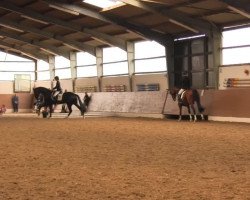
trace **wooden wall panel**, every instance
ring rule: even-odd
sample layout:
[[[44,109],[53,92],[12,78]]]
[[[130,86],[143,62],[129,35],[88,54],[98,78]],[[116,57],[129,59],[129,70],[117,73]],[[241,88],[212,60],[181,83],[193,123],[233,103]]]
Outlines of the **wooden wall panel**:
[[[101,93],[93,93],[92,95],[92,99],[89,107],[89,111],[96,112],[117,112],[140,113],[162,113],[164,103],[166,96],[166,92],[103,92]]]
[[[22,109],[31,109],[33,106],[33,94],[27,93],[17,93],[17,95],[19,98],[19,107],[20,111]],[[0,105],[4,104],[5,105],[7,109],[13,109],[12,105],[12,101],[11,101],[13,94],[0,94]]]

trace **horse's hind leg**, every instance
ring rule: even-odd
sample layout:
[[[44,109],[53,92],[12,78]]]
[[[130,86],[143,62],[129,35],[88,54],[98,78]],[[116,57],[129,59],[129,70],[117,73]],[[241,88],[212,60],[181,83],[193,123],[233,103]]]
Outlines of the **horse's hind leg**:
[[[201,119],[204,120],[205,120],[204,116],[201,112],[200,116],[201,114]]]
[[[178,121],[181,121],[182,119],[182,105],[181,104],[177,105],[179,106],[179,117]]]
[[[69,112],[66,118],[68,118],[72,112],[72,105],[68,104],[67,105]]]
[[[84,112],[82,107],[76,103],[74,105],[80,110],[82,117],[84,114]]]

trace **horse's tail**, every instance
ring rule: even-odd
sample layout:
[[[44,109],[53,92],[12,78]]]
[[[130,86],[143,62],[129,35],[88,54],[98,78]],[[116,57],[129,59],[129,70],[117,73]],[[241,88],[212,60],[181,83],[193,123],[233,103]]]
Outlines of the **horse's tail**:
[[[205,109],[201,104],[200,100],[200,96],[197,90],[195,89],[194,88],[193,93],[194,101],[197,103],[198,109],[200,113],[203,113]]]
[[[86,112],[86,107],[81,100],[80,96],[76,94],[77,99],[78,99],[81,110],[81,113],[83,116],[84,112]]]

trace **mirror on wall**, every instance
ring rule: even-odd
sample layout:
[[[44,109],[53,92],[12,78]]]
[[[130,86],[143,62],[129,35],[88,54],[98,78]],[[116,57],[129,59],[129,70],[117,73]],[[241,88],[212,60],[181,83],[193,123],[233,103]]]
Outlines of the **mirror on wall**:
[[[15,74],[14,77],[14,92],[30,92],[31,90],[31,78],[30,74]]]

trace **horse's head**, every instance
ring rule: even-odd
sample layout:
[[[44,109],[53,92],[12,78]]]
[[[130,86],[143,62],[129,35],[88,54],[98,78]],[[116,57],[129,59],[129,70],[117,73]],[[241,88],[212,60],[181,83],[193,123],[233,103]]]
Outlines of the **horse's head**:
[[[173,100],[176,101],[176,98],[178,93],[178,89],[174,88],[170,89],[169,88],[169,93],[172,97]]]
[[[43,95],[45,99],[49,99],[51,98],[52,90],[49,89],[44,87],[35,87],[37,88],[33,88],[34,96],[37,100],[38,99],[40,94],[41,94]]]

